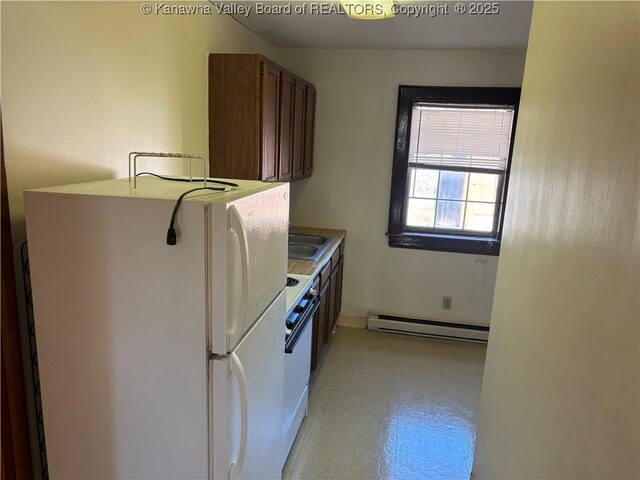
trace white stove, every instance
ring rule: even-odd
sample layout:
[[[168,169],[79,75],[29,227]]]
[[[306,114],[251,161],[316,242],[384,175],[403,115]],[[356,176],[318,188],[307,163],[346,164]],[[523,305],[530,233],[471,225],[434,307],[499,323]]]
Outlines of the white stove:
[[[286,314],[285,318],[288,318],[293,309],[300,301],[311,285],[312,276],[308,275],[303,275],[288,273],[288,278],[286,292]],[[293,279],[299,283],[292,282],[288,279]],[[290,283],[294,283],[293,285],[289,286]]]
[[[285,320],[286,331],[285,340],[285,388],[283,402],[283,449],[282,466],[285,463],[293,443],[307,412],[308,402],[308,382],[309,378],[313,331],[313,317],[318,308],[319,301],[317,297],[317,280],[313,288],[313,276],[289,274],[286,291],[287,309]]]

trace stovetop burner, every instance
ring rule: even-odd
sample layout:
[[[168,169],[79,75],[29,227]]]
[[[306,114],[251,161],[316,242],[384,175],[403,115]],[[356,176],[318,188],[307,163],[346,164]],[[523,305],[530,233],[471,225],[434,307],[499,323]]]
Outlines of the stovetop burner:
[[[289,287],[297,286],[300,282],[300,281],[296,279],[291,277],[287,277],[287,281],[286,286]]]

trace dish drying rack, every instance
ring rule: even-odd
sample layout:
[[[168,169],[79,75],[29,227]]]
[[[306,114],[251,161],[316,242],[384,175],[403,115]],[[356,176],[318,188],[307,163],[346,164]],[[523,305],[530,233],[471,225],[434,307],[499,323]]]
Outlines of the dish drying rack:
[[[189,159],[189,181],[203,181],[205,187],[207,187],[207,181],[209,174],[209,165],[206,159],[201,156],[191,154],[156,152],[139,152],[135,151],[129,153],[129,163],[128,167],[129,179],[129,184],[133,178],[133,189],[137,189],[137,159],[141,157],[144,158],[164,158]],[[193,179],[193,160],[202,160],[204,171],[204,178]],[[133,164],[133,176],[132,178],[132,162]]]

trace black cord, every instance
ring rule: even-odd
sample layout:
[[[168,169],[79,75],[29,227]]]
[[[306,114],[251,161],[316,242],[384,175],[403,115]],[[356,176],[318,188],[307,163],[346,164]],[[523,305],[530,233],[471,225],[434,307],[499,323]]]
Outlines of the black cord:
[[[169,227],[167,233],[166,241],[167,245],[174,246],[177,242],[177,237],[176,232],[174,226],[178,210],[184,198],[191,193],[202,190],[210,190],[218,192],[226,191],[226,188],[212,187],[200,187],[191,189],[184,192],[179,196],[173,210],[171,218]]]
[[[141,172],[136,174],[136,177],[143,175],[148,175],[156,177],[164,180],[182,182],[189,182],[187,183],[196,182],[202,182],[205,180],[202,178],[196,178],[190,179],[184,178],[168,177],[153,173],[154,172]],[[214,183],[238,188],[240,186],[236,183],[223,181],[215,179],[207,178],[207,183]]]
[[[167,233],[166,243],[171,246],[177,244],[177,237],[174,225],[178,210],[183,200],[187,195],[196,191],[205,190],[210,190],[218,192],[226,191],[226,188],[210,187],[199,187],[184,192],[179,197],[174,207]],[[205,178],[193,178],[189,179],[163,176],[152,172],[141,172],[136,174],[136,177],[143,175],[150,175],[164,180],[171,181],[192,183],[193,182],[203,182]],[[239,188],[239,184],[220,180],[207,178],[207,182],[226,186],[234,188]]]

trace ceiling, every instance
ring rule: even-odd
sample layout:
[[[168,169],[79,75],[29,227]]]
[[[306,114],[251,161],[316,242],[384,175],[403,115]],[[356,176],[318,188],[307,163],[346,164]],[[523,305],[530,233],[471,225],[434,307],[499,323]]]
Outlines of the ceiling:
[[[379,20],[353,20],[342,14],[294,14],[293,10],[297,5],[306,4],[309,10],[314,3],[318,9],[320,5],[333,4],[337,6],[335,2],[294,2],[282,1],[260,2],[266,5],[293,5],[291,14],[256,14],[256,2],[243,2],[244,5],[253,5],[249,16],[233,15],[235,19],[257,35],[278,46],[288,48],[333,49],[479,49],[526,48],[533,5],[533,1],[507,1],[497,2],[500,12],[496,14],[471,15],[469,11],[473,2],[413,2],[396,0],[398,7],[426,5],[440,10],[438,15],[429,16],[427,11],[418,17],[398,14],[394,18]],[[467,11],[463,14],[455,13],[455,4],[463,3]],[[443,13],[444,6],[448,6],[448,14]],[[213,1],[218,4],[225,3]]]

